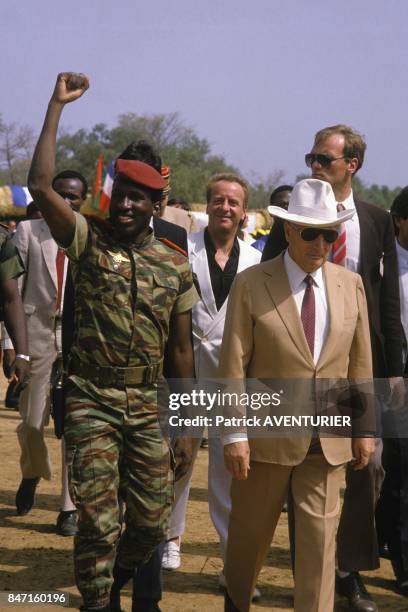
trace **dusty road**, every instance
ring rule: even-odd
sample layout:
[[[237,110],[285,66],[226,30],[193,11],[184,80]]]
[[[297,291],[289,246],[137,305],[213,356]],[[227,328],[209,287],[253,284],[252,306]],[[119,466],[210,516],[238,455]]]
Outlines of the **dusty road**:
[[[59,507],[59,480],[58,441],[54,438],[52,428],[47,428],[47,438],[55,469],[54,479],[50,482],[40,481],[35,506],[28,516],[19,517],[15,515],[14,499],[20,478],[18,445],[15,429],[19,420],[18,413],[7,410],[0,403],[0,591],[55,591],[69,593],[70,597],[69,610],[77,610],[81,602],[74,583],[72,563],[72,539],[55,535],[54,527]],[[161,606],[162,612],[221,612],[223,608],[223,599],[218,587],[217,576],[222,566],[219,554],[216,535],[209,518],[207,507],[207,450],[200,450],[195,472],[188,510],[187,529],[182,546],[182,565],[179,571],[166,573],[164,577],[164,596]],[[253,612],[273,611],[280,612],[292,610],[292,581],[288,550],[286,515],[282,515],[274,542],[258,583],[264,595],[258,604],[253,606]],[[376,600],[381,612],[408,612],[408,600],[393,592],[391,567],[388,561],[382,561],[381,570],[366,574],[366,583]],[[51,606],[0,605],[0,610],[20,611],[59,610],[63,608]],[[121,606],[128,612],[131,608],[131,590],[125,588]],[[339,601],[336,605],[337,612],[348,609]],[[4,397],[4,384],[0,384],[0,396]]]

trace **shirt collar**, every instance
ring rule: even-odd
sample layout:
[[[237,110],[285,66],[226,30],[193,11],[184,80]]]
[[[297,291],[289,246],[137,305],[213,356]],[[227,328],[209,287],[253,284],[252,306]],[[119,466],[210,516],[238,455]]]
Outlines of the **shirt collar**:
[[[289,281],[292,291],[292,293],[298,290],[299,288],[304,287],[303,281],[308,273],[298,266],[298,265],[291,257],[287,249],[284,255],[284,265]],[[324,288],[323,279],[322,266],[315,271],[310,273],[310,275],[313,279],[314,285],[320,288]]]
[[[354,197],[353,196],[353,192],[352,189],[349,195],[345,200],[341,202],[343,205],[345,210],[348,210],[355,209]]]
[[[404,248],[399,244],[398,240],[396,240],[396,248],[398,256],[399,261],[402,261],[406,267],[408,264],[408,250]]]

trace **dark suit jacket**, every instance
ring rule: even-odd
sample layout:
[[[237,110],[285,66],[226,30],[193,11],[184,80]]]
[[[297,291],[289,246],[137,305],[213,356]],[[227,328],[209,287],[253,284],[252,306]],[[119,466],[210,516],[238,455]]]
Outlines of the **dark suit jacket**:
[[[62,326],[62,343],[64,359],[65,363],[72,343],[74,328],[74,289],[70,267],[68,267],[64,297],[64,304]],[[184,251],[187,257],[188,250],[187,233],[185,229],[172,223],[157,217],[153,217],[153,227],[156,239],[164,238],[170,241]]]
[[[375,378],[384,378],[394,376],[402,376],[403,369],[402,358],[402,336],[400,322],[400,312],[398,266],[395,244],[395,236],[391,216],[388,212],[378,207],[355,199],[355,204],[360,226],[360,255],[359,272],[362,278],[367,300],[373,361],[373,370]],[[283,223],[278,220],[274,225],[272,229],[262,255],[262,261],[274,258],[287,247],[283,229]]]

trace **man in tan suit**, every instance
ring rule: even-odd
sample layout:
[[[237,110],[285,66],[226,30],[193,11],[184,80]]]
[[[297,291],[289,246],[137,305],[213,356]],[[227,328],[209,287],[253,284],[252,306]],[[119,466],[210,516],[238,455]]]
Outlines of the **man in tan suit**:
[[[231,291],[221,352],[219,375],[226,379],[289,379],[299,388],[316,389],[315,381],[328,388],[327,379],[362,381],[372,379],[370,339],[364,290],[360,276],[326,261],[333,243],[341,233],[341,223],[353,215],[354,211],[337,211],[333,190],[328,183],[313,178],[297,183],[292,193],[288,210],[277,208],[272,212],[285,221],[285,233],[289,246],[284,255],[244,271],[237,276]],[[295,612],[330,612],[334,606],[335,543],[342,465],[354,457],[356,470],[365,467],[374,447],[375,426],[367,413],[353,421],[353,439],[338,434],[322,436],[318,430],[311,430],[300,437],[256,438],[248,440],[244,432],[225,435],[223,441],[226,466],[233,476],[231,493],[232,501],[225,572],[228,590],[225,610],[246,612],[250,609],[251,594],[268,551],[281,510],[290,488],[294,501],[296,533],[295,572]],[[310,402],[304,393],[292,407],[295,414],[309,414]]]

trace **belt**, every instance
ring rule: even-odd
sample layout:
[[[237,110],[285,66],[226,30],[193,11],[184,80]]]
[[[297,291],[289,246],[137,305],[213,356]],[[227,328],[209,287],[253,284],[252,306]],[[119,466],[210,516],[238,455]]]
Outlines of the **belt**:
[[[88,380],[99,386],[104,387],[114,386],[115,387],[122,387],[143,384],[150,384],[156,382],[162,372],[162,361],[158,363],[145,366],[121,367],[99,366],[95,364],[89,364],[81,362],[76,359],[71,359],[68,368],[68,375],[76,375]]]

